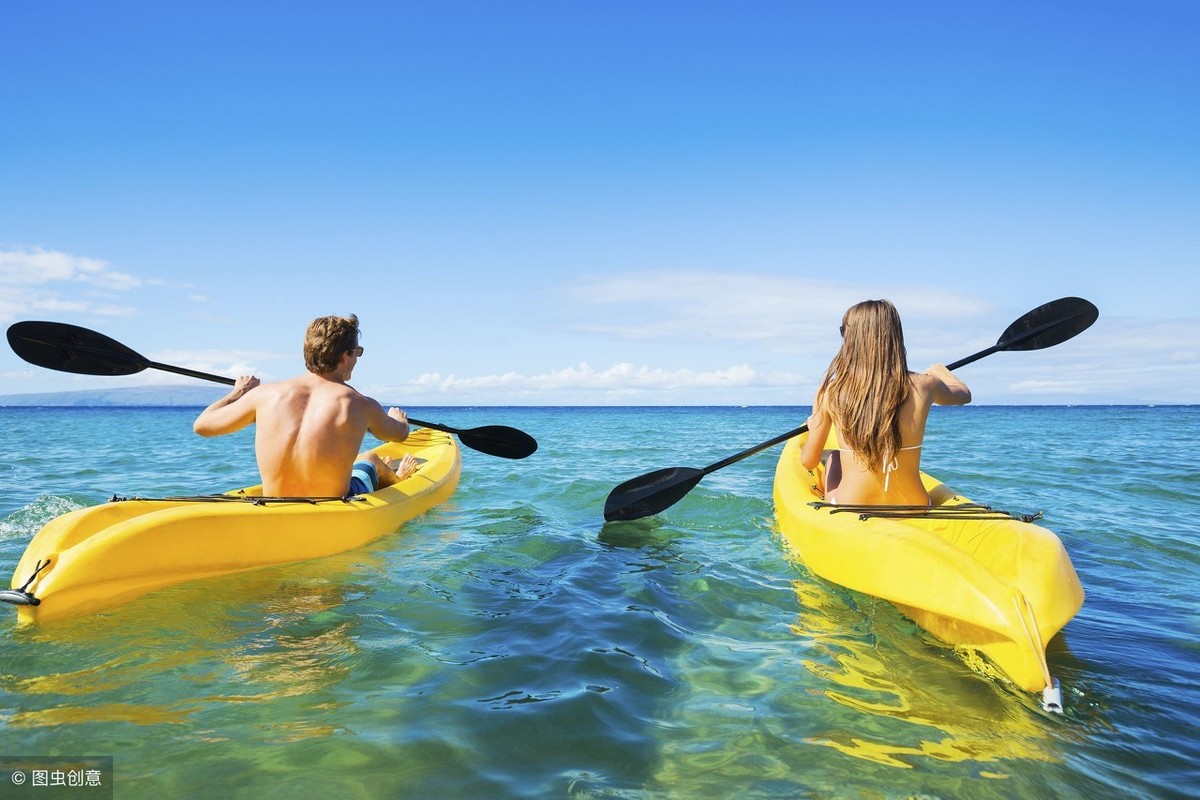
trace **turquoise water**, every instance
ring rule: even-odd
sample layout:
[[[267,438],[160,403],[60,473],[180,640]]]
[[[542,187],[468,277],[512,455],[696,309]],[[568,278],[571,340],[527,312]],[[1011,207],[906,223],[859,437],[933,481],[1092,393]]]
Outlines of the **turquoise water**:
[[[328,559],[176,586],[96,616],[30,629],[0,623],[0,755],[114,756],[117,797],[403,797],[840,798],[1185,797],[1200,785],[1200,499],[1200,407],[988,407],[934,409],[923,460],[925,468],[974,499],[1016,511],[1041,510],[1070,553],[1088,594],[1084,608],[1049,647],[1050,668],[1064,685],[1065,715],[1046,715],[1036,697],[980,674],[885,603],[825,583],[788,558],[772,521],[771,484],[778,447],[709,476],[680,503],[655,519],[604,525],[602,503],[614,484],[662,466],[703,466],[797,426],[806,408],[539,409],[413,409],[414,415],[461,427],[506,423],[534,434],[542,448],[526,462],[502,461],[466,449],[461,487],[449,502],[368,547]],[[203,441],[189,430],[195,409],[0,409],[0,567],[5,583],[30,537],[53,516],[118,495],[222,491],[256,481],[249,433]]]

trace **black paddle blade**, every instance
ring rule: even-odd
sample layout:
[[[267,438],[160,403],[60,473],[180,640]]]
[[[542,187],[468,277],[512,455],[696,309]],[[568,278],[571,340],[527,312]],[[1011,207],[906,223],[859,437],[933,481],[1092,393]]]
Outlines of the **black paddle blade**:
[[[1071,339],[1091,326],[1098,319],[1099,312],[1096,306],[1087,300],[1076,297],[1066,297],[1045,304],[1029,312],[1013,323],[1000,337],[996,346],[997,350],[1014,351],[1036,350],[1051,347]]]
[[[21,321],[9,327],[7,333],[8,342],[16,354],[27,362],[49,369],[80,374],[110,376],[134,374],[144,370],[149,364],[141,355],[109,337],[82,327],[62,323],[38,321]]]
[[[491,425],[465,430],[455,431],[464,445],[489,455],[510,459],[525,459],[536,452],[538,445],[535,439],[523,431],[506,426]]]
[[[676,503],[695,487],[707,472],[685,466],[658,470],[622,483],[611,491],[605,503],[604,514],[605,521],[622,521],[633,520],[657,514]]]

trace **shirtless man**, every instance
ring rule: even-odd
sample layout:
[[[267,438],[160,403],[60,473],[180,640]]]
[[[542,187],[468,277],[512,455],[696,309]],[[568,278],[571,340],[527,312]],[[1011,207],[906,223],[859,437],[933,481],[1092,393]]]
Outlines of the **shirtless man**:
[[[303,350],[308,373],[284,381],[262,385],[256,376],[239,376],[231,392],[205,409],[194,422],[194,432],[207,437],[235,432],[256,423],[255,450],[265,496],[296,496],[329,497],[365,493],[391,485],[416,471],[417,461],[409,454],[395,464],[370,452],[359,453],[366,432],[383,441],[400,442],[410,434],[406,414],[398,408],[383,409],[379,403],[346,385],[361,354],[357,316],[316,318],[308,327]]]

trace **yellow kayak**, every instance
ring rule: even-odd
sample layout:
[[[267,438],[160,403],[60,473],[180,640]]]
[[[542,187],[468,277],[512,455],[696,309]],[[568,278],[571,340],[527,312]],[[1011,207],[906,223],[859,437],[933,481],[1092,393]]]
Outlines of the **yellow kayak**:
[[[416,472],[396,485],[352,498],[262,498],[261,486],[198,498],[124,499],[70,512],[50,521],[30,541],[14,573],[10,591],[0,592],[0,598],[16,605],[20,624],[39,623],[85,614],[129,601],[157,589],[186,581],[327,556],[364,545],[398,529],[404,523],[448,499],[455,490],[462,467],[457,441],[448,433],[423,428],[414,431],[405,442],[382,444],[375,452],[395,458],[411,452],[420,462]]]
[[[800,449],[807,433],[788,441],[777,465],[773,488],[777,524],[788,544],[813,573],[836,584],[889,601],[934,636],[955,647],[982,653],[1016,685],[1028,691],[1058,692],[1046,662],[1045,645],[1080,609],[1085,594],[1069,557],[1057,535],[1024,519],[977,505],[923,472],[921,477],[934,502],[930,510],[890,510],[886,507],[838,507],[824,503],[815,476],[800,463]]]

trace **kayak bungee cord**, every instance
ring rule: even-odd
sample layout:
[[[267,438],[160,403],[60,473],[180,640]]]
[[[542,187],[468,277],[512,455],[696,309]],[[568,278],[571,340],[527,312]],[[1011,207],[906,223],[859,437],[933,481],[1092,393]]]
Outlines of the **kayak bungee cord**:
[[[308,504],[315,505],[320,503],[339,502],[348,503],[365,501],[365,495],[330,496],[324,497],[294,496],[259,496],[219,494],[215,495],[172,496],[156,498],[135,496],[125,497],[113,495],[108,502],[128,502],[133,501],[156,502],[230,502],[262,506],[273,504]]]
[[[864,521],[872,518],[889,519],[946,519],[980,521],[994,520],[998,521],[1009,520],[1030,524],[1042,518],[1042,513],[1015,515],[1009,512],[1001,510],[982,511],[972,514],[947,514],[939,513],[936,509],[927,513],[919,514],[900,512],[873,512],[867,511],[859,513],[859,519]]]
[[[1016,514],[983,504],[971,503],[937,506],[915,505],[841,505],[824,502],[810,502],[809,506],[815,509],[826,509],[833,513],[857,513],[862,521],[872,518],[936,519],[999,520],[1006,519],[1029,523],[1043,518],[1043,512],[1039,511],[1032,514]]]

